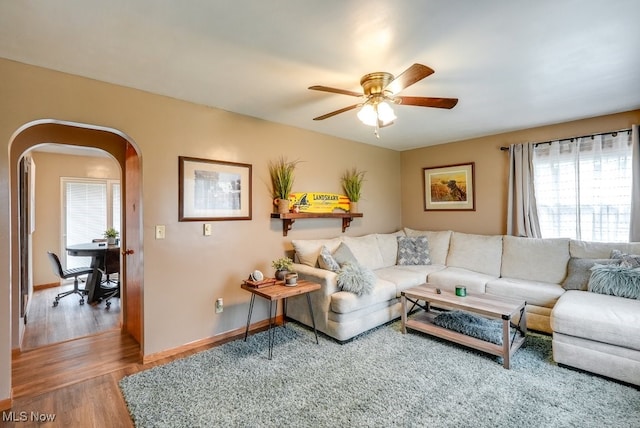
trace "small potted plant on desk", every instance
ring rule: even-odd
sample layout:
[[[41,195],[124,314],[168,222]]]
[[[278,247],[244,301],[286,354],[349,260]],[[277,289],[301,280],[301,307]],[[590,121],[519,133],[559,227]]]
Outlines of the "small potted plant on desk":
[[[278,280],[284,280],[286,273],[291,272],[293,265],[293,260],[287,257],[277,259],[272,262],[272,266],[275,270],[275,278]]]
[[[120,233],[113,228],[108,228],[104,233],[104,237],[108,239],[107,240],[108,245],[113,245],[116,243],[116,239],[119,234]]]

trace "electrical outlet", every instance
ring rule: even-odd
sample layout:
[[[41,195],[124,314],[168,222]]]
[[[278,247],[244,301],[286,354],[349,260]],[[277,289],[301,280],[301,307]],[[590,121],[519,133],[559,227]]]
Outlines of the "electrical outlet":
[[[219,298],[216,300],[215,309],[216,313],[222,313],[223,311],[223,298]]]
[[[159,240],[161,239],[165,239],[165,225],[156,225],[155,228],[155,238]]]
[[[204,224],[203,227],[203,235],[206,236],[211,236],[212,232],[212,228],[211,224]]]

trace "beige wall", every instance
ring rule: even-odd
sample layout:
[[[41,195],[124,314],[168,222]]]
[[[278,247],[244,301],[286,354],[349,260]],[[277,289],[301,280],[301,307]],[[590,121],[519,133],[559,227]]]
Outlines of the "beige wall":
[[[345,169],[356,166],[368,172],[360,207],[365,217],[355,220],[346,233],[355,236],[373,232],[391,232],[404,225],[418,229],[451,229],[476,233],[503,233],[505,229],[507,154],[499,150],[500,146],[529,140],[539,141],[623,128],[640,121],[640,111],[482,138],[399,153],[134,90],[0,59],[0,141],[8,145],[14,132],[21,126],[36,119],[51,118],[111,127],[127,134],[141,149],[143,173],[144,291],[144,354],[148,355],[242,327],[246,319],[249,295],[239,288],[239,281],[255,268],[271,273],[270,262],[291,247],[291,239],[323,238],[341,235],[340,224],[336,219],[297,221],[288,237],[282,237],[281,223],[268,217],[272,209],[268,184],[267,162],[281,155],[304,161],[297,170],[294,190],[340,192],[339,177]],[[201,222],[178,222],[178,159],[181,155],[253,164],[253,220],[213,222],[213,236],[203,237]],[[9,396],[12,333],[17,315],[11,316],[11,293],[17,294],[17,282],[10,279],[10,257],[16,257],[17,249],[9,238],[10,225],[8,149],[0,150],[0,267],[0,401]],[[476,212],[436,213],[423,211],[422,167],[476,162]],[[153,231],[156,224],[166,224],[166,240],[155,240]],[[225,307],[223,314],[215,314],[214,303],[217,297],[224,297]],[[257,304],[253,321],[266,318],[266,306]]]
[[[506,234],[506,211],[509,167],[507,151],[501,151],[500,147],[516,143],[531,142],[540,142],[630,128],[633,123],[640,123],[640,109],[629,112],[611,115],[518,131],[401,152],[402,172],[402,222],[404,226],[416,229],[433,230],[455,230],[469,233],[488,234]],[[475,162],[475,189],[476,211],[424,211],[423,168],[465,163]]]
[[[0,139],[6,147],[0,153],[0,267],[0,401],[10,394],[10,362],[12,329],[16,330],[16,314],[10,315],[11,292],[17,294],[17,282],[9,276],[9,257],[17,255],[17,247],[10,250],[8,145],[14,133],[20,126],[38,119],[51,118],[115,128],[127,134],[138,146],[142,155],[144,260],[144,354],[149,355],[242,327],[246,320],[250,295],[239,287],[240,281],[256,268],[271,274],[270,262],[291,247],[291,239],[336,236],[341,235],[341,221],[333,219],[315,219],[296,222],[288,237],[283,237],[281,222],[269,218],[272,211],[267,162],[282,155],[303,161],[297,169],[294,191],[323,191],[341,193],[339,178],[344,170],[356,166],[368,172],[360,207],[365,217],[353,221],[346,234],[355,235],[396,230],[401,227],[400,194],[400,153],[285,126],[152,94],[0,59]],[[213,222],[213,236],[202,236],[202,222],[178,222],[178,159],[181,155],[253,164],[253,220]],[[156,224],[166,225],[166,240],[155,240],[153,231]],[[267,318],[266,306],[256,303],[253,321]],[[215,314],[214,303],[217,297],[224,297],[225,307],[223,314]]]
[[[36,226],[33,236],[33,282],[35,286],[45,284],[55,283],[60,281],[53,273],[46,255],[47,251],[52,251],[62,255],[61,231],[62,223],[61,190],[60,183],[61,177],[72,178],[120,179],[120,169],[118,163],[110,157],[103,157],[68,155],[45,152],[32,152],[32,157],[36,165],[35,200],[35,222]]]

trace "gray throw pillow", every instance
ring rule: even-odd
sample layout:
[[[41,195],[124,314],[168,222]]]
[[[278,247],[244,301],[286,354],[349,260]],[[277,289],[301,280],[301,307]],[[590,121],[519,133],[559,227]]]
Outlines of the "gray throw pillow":
[[[428,240],[426,236],[409,237],[407,236],[397,236],[398,248],[398,256],[397,265],[426,265],[431,264],[430,254],[429,253]]]
[[[370,294],[374,287],[376,281],[376,277],[372,270],[365,267],[357,263],[346,262],[339,270],[337,276],[337,285],[340,287],[342,291],[349,291],[359,296],[365,294]]]
[[[620,260],[620,266],[630,268],[640,268],[640,255],[637,255],[624,253],[619,250],[612,250],[610,258]]]
[[[326,245],[323,245],[321,248],[318,259],[318,263],[321,268],[327,270],[336,272],[340,269],[340,265],[335,259]]]
[[[346,263],[351,263],[356,264],[357,260],[349,248],[345,243],[341,243],[332,256],[339,265],[342,266]]]
[[[597,293],[636,299],[640,299],[640,268],[636,269],[627,268],[616,265],[601,266],[596,264],[592,270],[588,286],[589,291]]]
[[[567,290],[576,290],[587,291],[589,281],[591,274],[591,270],[596,264],[603,265],[619,264],[621,260],[615,259],[599,259],[577,258],[570,258],[567,268],[567,275],[562,284],[563,288]]]

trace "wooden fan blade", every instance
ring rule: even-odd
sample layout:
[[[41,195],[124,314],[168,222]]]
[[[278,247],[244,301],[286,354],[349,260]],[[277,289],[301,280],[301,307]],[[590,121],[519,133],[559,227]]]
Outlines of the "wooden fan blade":
[[[357,108],[361,104],[356,104],[331,112],[326,114],[315,118],[312,120],[322,120],[350,110]]]
[[[399,104],[408,105],[449,109],[453,108],[458,102],[458,98],[445,98],[423,97],[399,96],[394,98]]]
[[[396,94],[411,85],[421,80],[434,73],[434,70],[424,65],[415,63],[388,84],[384,89],[385,91],[389,91],[393,94]]]
[[[358,97],[364,97],[363,93],[360,93],[352,91],[335,88],[328,87],[319,85],[315,85],[308,88],[308,89],[333,93],[341,94]]]

